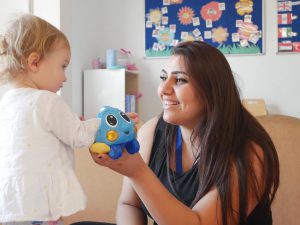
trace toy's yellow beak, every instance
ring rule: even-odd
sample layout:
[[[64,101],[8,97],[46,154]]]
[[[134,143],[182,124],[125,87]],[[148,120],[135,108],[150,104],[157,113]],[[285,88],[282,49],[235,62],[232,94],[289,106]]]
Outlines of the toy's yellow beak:
[[[110,151],[110,147],[104,143],[94,143],[90,148],[92,152],[100,154],[106,153]]]
[[[115,141],[118,137],[118,133],[115,131],[111,130],[107,132],[106,136],[107,140],[111,142]]]

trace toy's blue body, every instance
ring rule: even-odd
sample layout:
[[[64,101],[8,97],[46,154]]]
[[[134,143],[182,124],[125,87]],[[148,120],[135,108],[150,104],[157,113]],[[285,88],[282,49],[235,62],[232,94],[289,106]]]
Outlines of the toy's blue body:
[[[96,116],[101,119],[101,121],[96,137],[95,144],[91,148],[93,152],[101,153],[108,152],[108,155],[113,159],[118,159],[122,154],[122,149],[125,147],[128,153],[133,154],[139,151],[139,144],[135,137],[136,137],[135,125],[125,113],[116,108],[105,106],[100,109],[100,113]],[[99,147],[94,147],[97,145]]]

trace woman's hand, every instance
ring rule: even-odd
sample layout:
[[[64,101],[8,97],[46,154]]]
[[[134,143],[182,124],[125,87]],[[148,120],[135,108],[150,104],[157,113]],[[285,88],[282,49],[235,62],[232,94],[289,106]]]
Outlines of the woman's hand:
[[[90,148],[90,153],[94,161],[98,164],[109,168],[125,176],[131,177],[135,176],[140,169],[141,168],[137,169],[140,165],[140,167],[147,167],[139,153],[131,154],[133,155],[127,153],[126,149],[122,149],[122,156],[118,159],[111,159],[108,154],[102,154],[91,152]],[[127,115],[135,124],[137,127],[140,122],[139,118],[137,113],[133,112],[128,112]]]
[[[102,154],[94,153],[90,151],[90,153],[94,161],[98,164],[102,166],[108,167],[116,172],[128,177],[136,177],[140,175],[144,170],[148,168],[148,167],[143,160],[140,154],[138,153],[133,154],[129,154],[125,149],[123,149],[122,156],[118,159],[115,160],[110,158],[107,154]]]

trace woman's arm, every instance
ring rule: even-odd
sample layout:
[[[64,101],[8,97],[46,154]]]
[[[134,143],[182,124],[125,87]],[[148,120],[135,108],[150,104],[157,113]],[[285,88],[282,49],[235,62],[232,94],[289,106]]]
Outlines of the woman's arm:
[[[197,214],[184,205],[171,195],[148,166],[152,147],[154,133],[158,118],[154,118],[143,125],[138,132],[138,140],[140,144],[140,152],[136,154],[130,155],[124,150],[122,156],[119,160],[111,160],[106,154],[99,155],[91,153],[95,162],[103,166],[107,166],[113,170],[126,176],[119,201],[117,213],[117,223],[121,225],[136,225],[146,224],[146,217],[141,208],[141,199],[158,224],[187,224],[191,225],[197,223],[191,223],[185,218],[181,217],[187,215],[190,219],[192,214],[196,222],[198,219]]]
[[[118,225],[146,225],[147,223],[147,217],[141,208],[141,201],[135,191],[132,187],[129,180],[125,177],[123,181],[123,184],[121,194],[118,203],[116,220]]]
[[[108,155],[104,154],[98,155],[94,153],[91,153],[95,162],[103,166],[105,166],[125,176],[121,194],[119,199],[117,213],[117,225],[142,225],[146,224],[146,216],[141,209],[141,201],[142,201],[156,222],[161,225],[168,224],[172,225],[181,224],[187,224],[191,225],[196,224],[200,224],[198,214],[194,211],[187,207],[179,201],[164,187],[160,181],[148,166],[152,147],[154,133],[158,118],[154,118],[143,125],[138,132],[138,140],[140,144],[140,152],[136,154],[130,155],[124,150],[122,156],[119,160],[111,160]],[[215,213],[216,206],[212,207]]]
[[[201,198],[195,206],[191,209],[179,201],[165,188],[157,177],[147,165],[149,158],[152,145],[154,128],[151,136],[147,129],[141,129],[138,138],[141,144],[141,154],[130,155],[125,151],[119,160],[114,161],[105,155],[101,155],[102,159],[98,158],[95,161],[101,165],[106,166],[126,176],[118,208],[118,224],[145,224],[145,218],[140,210],[141,202],[142,201],[156,222],[161,225],[181,225],[185,224],[192,225],[222,225],[221,207],[218,189],[213,187],[206,195]],[[259,154],[254,154],[253,163],[254,172],[258,179],[260,186],[262,181],[261,176],[261,151],[260,147],[256,145],[252,145],[252,149]],[[232,182],[233,204],[233,208],[238,214],[238,202],[239,202],[237,174],[233,169],[231,182]],[[258,203],[257,197],[250,191],[249,196],[248,215]],[[228,219],[229,225],[233,224],[231,219]],[[125,222],[124,218],[128,218]],[[146,161],[143,160],[142,155]]]
[[[119,198],[117,210],[117,225],[138,225],[147,224],[147,217],[142,210],[141,205],[141,201],[132,186],[128,178],[124,176],[122,189],[121,194]],[[149,161],[151,152],[154,133],[158,120],[158,118],[156,117],[143,124],[138,131],[138,138],[140,145],[139,159],[141,156],[143,160],[141,160],[144,165],[147,165]],[[92,153],[91,154],[95,162],[101,165],[109,167],[116,170],[116,166],[113,166],[116,160],[110,160],[107,155],[103,154],[100,160],[98,154]],[[124,166],[124,170],[116,171],[122,174],[127,169]],[[127,153],[125,150],[122,157],[128,157]],[[132,170],[137,170],[139,167],[133,167]],[[132,115],[130,114],[130,118],[132,119]],[[116,161],[121,161],[120,159]]]
[[[121,193],[118,204],[117,213],[117,225],[138,225],[147,224],[147,217],[144,213],[141,208],[141,201],[132,186],[128,178],[126,176],[123,181],[123,185]],[[147,165],[149,163],[152,146],[153,139],[155,128],[157,124],[158,118],[156,117],[147,122],[139,129],[138,134],[138,138],[140,145],[140,154]]]
[[[187,207],[175,198],[168,192],[157,178],[147,166],[141,166],[139,171],[129,176],[129,179],[136,192],[147,208],[156,222],[161,225],[181,225],[185,224],[192,225],[222,225],[221,204],[219,194],[217,188],[213,188],[204,196],[200,199],[192,209]],[[251,159],[251,163],[253,167],[255,176],[257,180],[258,189],[262,190],[263,184],[262,170],[263,156],[263,152],[260,146],[253,143],[250,145]],[[236,224],[232,221],[236,221],[239,210],[239,187],[237,171],[234,168],[231,175],[231,182],[232,204],[235,218],[227,218],[228,224],[231,225]],[[259,200],[256,194],[249,188],[248,204],[247,209],[247,215],[249,215],[255,207]]]

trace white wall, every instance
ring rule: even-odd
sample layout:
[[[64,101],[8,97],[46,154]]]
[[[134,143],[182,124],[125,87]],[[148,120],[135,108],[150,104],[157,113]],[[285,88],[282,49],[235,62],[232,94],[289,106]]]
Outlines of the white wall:
[[[32,10],[33,10],[33,14],[42,18],[46,20],[58,28],[60,28],[60,0],[31,0],[33,1],[33,5]]]
[[[63,86],[61,90],[61,94],[64,98],[75,111],[80,115],[82,114],[80,109],[81,105],[81,99],[78,99],[76,103],[72,101],[77,99],[78,94],[76,95],[75,93],[75,98],[73,98],[73,94],[72,85],[73,82],[72,69],[74,58],[78,57],[81,55],[79,54],[74,54],[74,52],[72,49],[72,55],[70,63],[66,71],[67,77],[67,81]],[[74,36],[74,39],[78,38],[74,35],[73,35],[72,34],[72,0],[61,0],[60,3],[60,28],[65,34],[69,40],[71,46],[74,46],[73,41],[73,36]],[[80,93],[81,97],[82,93]],[[79,83],[81,83],[80,80]]]
[[[46,20],[55,26],[59,28],[60,26],[60,0],[0,0],[0,33],[4,30],[6,23],[20,13],[32,13]],[[0,86],[0,99],[9,88],[6,86]]]
[[[2,33],[5,29],[5,27],[8,21],[13,18],[13,17],[19,13],[27,13],[30,11],[30,7],[29,0],[0,0],[0,32]],[[8,89],[8,87],[4,85],[1,85],[0,88],[0,98],[2,98],[2,97]],[[0,66],[1,68],[1,63]]]
[[[72,64],[71,68],[72,74],[72,83],[63,90],[63,94],[70,102],[75,111],[81,114],[82,106],[81,78],[83,69],[90,67],[90,60],[95,57],[100,56],[104,57],[106,48],[113,48],[117,49],[122,47],[131,50],[140,69],[140,75],[139,86],[143,96],[140,101],[140,116],[144,121],[161,112],[160,102],[156,96],[156,88],[159,83],[159,73],[165,62],[165,59],[144,59],[144,1],[140,0],[111,0],[107,1],[91,0],[62,0],[61,8],[62,30],[66,32],[71,39],[72,51]],[[300,108],[297,97],[300,96],[300,74],[299,70],[300,60],[300,55],[276,55],[277,36],[276,21],[276,1],[271,1],[267,0],[265,3],[265,45],[266,54],[261,56],[231,56],[227,57],[233,70],[237,73],[237,81],[240,87],[242,96],[246,98],[264,98],[266,102],[269,113],[274,114],[284,114],[300,118]],[[62,16],[66,13],[67,16]]]
[[[25,13],[29,12],[29,0],[0,0],[0,29],[2,29],[3,25],[6,23],[13,13],[13,14],[18,13]]]

